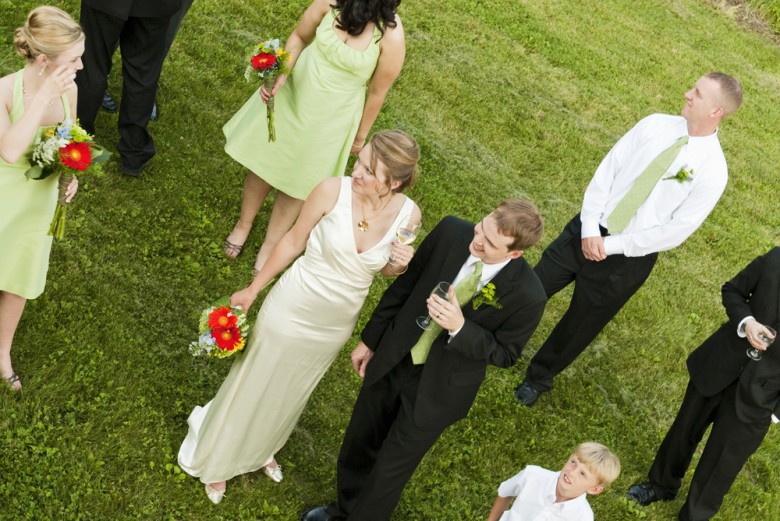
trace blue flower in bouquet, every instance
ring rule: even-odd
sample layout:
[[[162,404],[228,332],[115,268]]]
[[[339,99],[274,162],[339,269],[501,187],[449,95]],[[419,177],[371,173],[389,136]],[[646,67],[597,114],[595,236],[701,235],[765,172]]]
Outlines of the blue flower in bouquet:
[[[57,136],[61,139],[66,140],[70,140],[70,136],[72,128],[72,120],[68,118],[64,120],[61,124],[57,126],[56,131]]]

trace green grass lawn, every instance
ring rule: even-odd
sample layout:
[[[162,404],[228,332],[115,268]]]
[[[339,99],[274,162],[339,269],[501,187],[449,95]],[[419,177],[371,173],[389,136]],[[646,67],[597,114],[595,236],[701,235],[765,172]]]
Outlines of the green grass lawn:
[[[732,175],[722,200],[701,228],[681,248],[662,254],[651,278],[579,360],[556,380],[556,389],[531,409],[518,407],[512,395],[530,358],[565,309],[570,291],[554,297],[522,360],[511,370],[491,369],[469,417],[446,432],[408,484],[394,520],[485,519],[500,482],[530,463],[558,469],[577,442],[594,439],[612,447],[622,459],[624,473],[610,489],[590,502],[599,520],[674,519],[683,498],[642,509],[625,502],[625,488],[643,478],[680,402],[687,380],[684,358],[724,320],[719,287],[756,256],[778,243],[777,166],[780,162],[776,123],[780,120],[780,50],[775,40],[741,25],[728,2],[700,0],[405,0],[400,9],[407,35],[407,62],[374,128],[402,128],[416,137],[423,148],[422,177],[410,194],[420,204],[428,230],[447,213],[477,220],[504,198],[523,194],[539,204],[548,225],[542,243],[526,254],[532,265],[580,206],[582,194],[600,160],[619,137],[646,114],[679,112],[685,91],[704,73],[717,69],[741,78],[746,93],[742,110],[722,126],[720,137]],[[304,507],[332,500],[335,492],[335,460],[360,382],[348,363],[354,337],[321,382],[288,445],[278,454],[286,479],[278,485],[258,473],[233,479],[223,504],[212,506],[198,481],[182,474],[175,461],[190,409],[211,399],[231,362],[194,359],[187,353],[201,309],[215,298],[241,288],[250,278],[253,256],[262,239],[271,205],[264,206],[241,259],[232,263],[221,254],[221,244],[237,216],[244,171],[224,153],[221,127],[255,88],[243,80],[244,58],[259,38],[288,35],[305,7],[306,1],[197,0],[188,15],[166,63],[158,96],[162,119],[150,125],[159,153],[139,180],[122,177],[114,160],[101,178],[85,179],[69,215],[67,238],[54,246],[46,293],[26,308],[11,355],[26,388],[19,395],[0,390],[0,520],[142,519],[295,519]],[[751,458],[728,495],[718,520],[780,519],[780,427],[773,427],[759,451]],[[23,66],[13,52],[12,33],[36,1],[0,0],[0,73],[7,74]],[[117,142],[116,116],[102,113],[97,120],[98,141],[111,149]],[[358,326],[365,321],[387,283],[377,278]],[[109,90],[122,92],[117,60]],[[77,16],[80,2],[69,0],[56,3]],[[774,1],[755,2],[772,10]]]

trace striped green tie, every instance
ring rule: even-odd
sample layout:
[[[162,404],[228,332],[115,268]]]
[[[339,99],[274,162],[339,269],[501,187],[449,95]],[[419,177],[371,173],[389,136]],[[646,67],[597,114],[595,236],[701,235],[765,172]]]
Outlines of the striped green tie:
[[[635,180],[634,184],[614,209],[607,219],[607,227],[610,234],[618,234],[622,232],[652,191],[660,179],[664,175],[678,155],[680,150],[688,141],[687,135],[680,138],[670,147],[662,152],[649,164],[641,175]]]
[[[433,342],[438,336],[442,330],[441,326],[432,321],[428,329],[425,330],[411,351],[412,360],[415,365],[423,364],[426,360]],[[458,301],[461,306],[465,305],[474,295],[482,273],[483,263],[477,260],[473,273],[463,278],[455,287],[455,295]]]

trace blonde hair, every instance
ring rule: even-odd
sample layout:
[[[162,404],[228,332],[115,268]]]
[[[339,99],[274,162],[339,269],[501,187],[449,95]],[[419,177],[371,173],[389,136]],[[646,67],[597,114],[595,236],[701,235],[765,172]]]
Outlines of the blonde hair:
[[[519,198],[504,200],[492,213],[500,234],[505,237],[511,237],[515,240],[508,246],[508,250],[525,250],[538,242],[542,236],[544,228],[543,219],[535,205],[527,200]]]
[[[29,61],[35,60],[37,56],[44,55],[50,59],[55,59],[58,55],[84,40],[85,36],[81,27],[65,12],[58,8],[50,6],[40,6],[29,12],[25,25],[14,30],[14,45],[17,53]]]
[[[416,141],[408,133],[398,130],[376,132],[369,141],[372,147],[371,169],[376,171],[376,164],[379,160],[385,167],[384,171],[387,186],[390,187],[392,183],[397,181],[401,184],[393,191],[399,193],[412,186],[417,177],[418,163],[420,156],[420,150]]]
[[[575,449],[574,454],[590,471],[600,481],[598,486],[607,487],[619,476],[621,468],[619,458],[614,454],[605,446],[601,444],[593,442],[587,442],[581,444]]]
[[[710,72],[704,76],[718,83],[720,89],[722,106],[724,111],[724,115],[728,115],[736,111],[741,105],[743,98],[743,92],[741,84],[737,79],[721,72]]]

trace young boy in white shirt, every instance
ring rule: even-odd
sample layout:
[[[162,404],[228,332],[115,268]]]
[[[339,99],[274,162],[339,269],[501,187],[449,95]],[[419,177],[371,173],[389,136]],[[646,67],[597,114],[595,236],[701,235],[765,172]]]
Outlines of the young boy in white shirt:
[[[579,445],[560,472],[554,472],[531,464],[518,474],[499,485],[498,494],[487,521],[593,521],[593,515],[585,494],[595,495],[600,493],[617,478],[620,472],[620,461],[606,446],[593,442],[588,442]],[[510,502],[513,506],[507,511]]]

